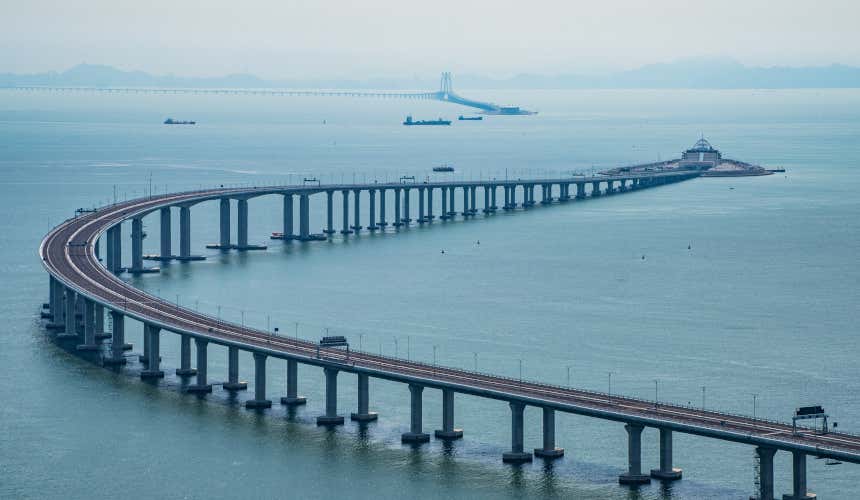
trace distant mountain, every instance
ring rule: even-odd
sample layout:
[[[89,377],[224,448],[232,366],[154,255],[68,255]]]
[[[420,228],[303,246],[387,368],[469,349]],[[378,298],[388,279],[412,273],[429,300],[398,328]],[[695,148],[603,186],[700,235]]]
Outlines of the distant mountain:
[[[523,74],[501,79],[469,74],[456,75],[454,80],[455,88],[508,89],[661,88],[727,89],[748,88],[860,88],[860,68],[836,64],[817,67],[749,67],[728,59],[692,59],[681,61],[648,65],[632,70],[599,75],[569,74],[546,75]],[[251,74],[233,74],[221,77],[183,77],[172,75],[159,76],[140,71],[125,71],[102,65],[81,64],[66,71],[25,75],[0,72],[0,87],[29,86],[167,87],[174,88],[277,88],[434,89],[438,87],[438,78],[381,78],[362,80],[303,79],[299,80],[265,80]]]

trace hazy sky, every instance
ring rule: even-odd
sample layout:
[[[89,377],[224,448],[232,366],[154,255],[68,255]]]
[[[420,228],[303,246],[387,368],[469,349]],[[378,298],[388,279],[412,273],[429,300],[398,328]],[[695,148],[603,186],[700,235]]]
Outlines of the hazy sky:
[[[353,77],[436,74],[443,69],[500,76],[521,72],[561,73],[627,68],[690,57],[729,57],[750,65],[821,65],[835,62],[860,66],[860,0],[671,0],[507,1],[436,0],[420,2],[405,0],[305,1],[281,0],[63,0],[0,0],[0,72],[33,72],[64,69],[82,62],[108,64],[123,68],[186,75],[217,75],[247,71],[265,77]]]

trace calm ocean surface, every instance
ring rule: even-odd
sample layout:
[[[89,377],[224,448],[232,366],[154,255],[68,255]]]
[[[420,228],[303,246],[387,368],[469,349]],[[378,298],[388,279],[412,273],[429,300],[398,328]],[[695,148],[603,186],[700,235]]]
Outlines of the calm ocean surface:
[[[47,341],[37,314],[49,284],[36,253],[42,235],[77,209],[144,194],[151,180],[155,193],[216,184],[295,182],[314,175],[324,182],[425,177],[439,163],[453,163],[458,178],[543,176],[674,157],[702,134],[728,157],[788,169],[786,174],[744,179],[701,179],[625,195],[400,231],[302,245],[268,241],[268,234],[281,228],[280,197],[251,200],[251,242],[269,243],[268,251],[221,254],[203,247],[217,238],[217,206],[207,202],[192,209],[194,251],[208,256],[205,262],[165,265],[162,273],[132,279],[139,287],[221,317],[308,338],[340,333],[368,350],[432,362],[434,345],[441,363],[513,376],[535,379],[566,385],[569,365],[572,385],[605,391],[611,374],[612,392],[653,399],[656,379],[660,400],[701,405],[704,388],[706,406],[741,413],[758,415],[787,421],[799,404],[822,404],[843,429],[860,433],[860,367],[857,340],[860,297],[860,90],[463,92],[540,110],[534,117],[501,117],[430,128],[400,126],[405,115],[454,118],[465,109],[434,102],[316,98],[39,94],[0,91],[0,317],[4,318],[0,341],[0,498],[464,498],[737,499],[753,493],[753,448],[676,433],[675,460],[685,479],[667,486],[655,482],[634,492],[616,484],[626,464],[626,434],[620,424],[559,414],[556,438],[567,454],[563,460],[514,468],[500,463],[509,442],[509,408],[503,403],[458,396],[455,417],[466,438],[447,447],[435,440],[418,451],[399,443],[408,424],[408,390],[404,385],[371,381],[371,407],[381,418],[363,430],[351,422],[331,432],[314,426],[314,417],[323,412],[322,370],[300,367],[300,390],[309,403],[290,415],[279,405],[258,415],[217,389],[205,399],[180,393],[172,371],[178,364],[179,337],[166,334],[161,342],[167,378],[156,387],[139,381],[136,361],[118,374],[81,360]],[[860,467],[809,460],[809,487],[823,499],[856,499]],[[425,391],[425,430],[441,425],[441,394]],[[643,435],[643,469],[658,466],[658,432],[649,428]],[[347,415],[356,405],[354,376],[340,376],[340,410]],[[777,493],[790,492],[790,454],[776,454]],[[284,392],[284,363],[270,362],[269,398],[275,400]],[[526,410],[526,448],[540,445],[540,412]],[[216,381],[226,377],[226,351],[212,347],[209,374]],[[146,253],[158,251],[158,220],[147,218]],[[323,195],[312,200],[312,229],[324,227]],[[140,352],[142,327],[129,319],[125,334]],[[168,117],[199,120],[194,128],[160,125]],[[251,356],[241,357],[241,378],[253,379]]]

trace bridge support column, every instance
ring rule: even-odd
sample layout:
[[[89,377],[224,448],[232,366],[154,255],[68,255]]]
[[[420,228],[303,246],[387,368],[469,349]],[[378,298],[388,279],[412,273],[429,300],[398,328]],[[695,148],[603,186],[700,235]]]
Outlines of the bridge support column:
[[[243,250],[248,248],[248,201],[245,199],[239,199],[237,203],[237,243],[238,249]]]
[[[239,351],[237,347],[229,346],[228,349],[228,380],[222,385],[223,389],[230,391],[247,390],[247,383],[239,381],[238,376],[239,368],[238,370],[239,362]]]
[[[470,215],[476,215],[478,211],[476,203],[476,196],[477,186],[470,186],[470,210],[469,208]]]
[[[660,469],[651,469],[650,474],[652,478],[663,480],[677,480],[682,478],[682,469],[678,468],[673,468],[673,435],[671,430],[659,428],[660,440]]]
[[[299,196],[299,239],[302,241],[310,241],[309,215],[309,194],[304,193]]]
[[[455,186],[448,187],[449,191],[448,195],[449,197],[449,210],[447,214],[449,218],[454,219],[457,214],[455,206]]]
[[[124,334],[124,315],[117,311],[110,311],[112,328],[111,347],[109,357],[104,358],[102,361],[104,365],[119,365],[126,364],[127,360],[124,356],[125,345]]]
[[[461,214],[466,219],[471,213],[469,202],[469,190],[468,186],[462,186],[463,198],[463,210]]]
[[[628,472],[619,476],[619,483],[631,485],[636,484],[646,484],[650,482],[650,476],[641,473],[641,436],[644,426],[635,424],[626,424],[625,429],[628,434]]]
[[[187,392],[196,393],[208,393],[212,392],[212,386],[207,382],[208,366],[208,340],[197,337],[195,342],[197,357],[196,364],[197,368],[196,373],[196,384],[188,386],[186,389]]]
[[[398,187],[394,189],[395,196],[394,200],[395,212],[395,217],[393,225],[394,227],[398,227],[402,225],[401,216],[401,199],[400,197],[401,191]]]
[[[552,192],[551,194],[552,184],[541,184],[542,191],[542,195],[541,204],[545,205],[552,203]]]
[[[425,443],[429,441],[429,434],[423,433],[423,424],[422,419],[423,413],[422,400],[423,386],[413,384],[409,384],[411,403],[410,431],[401,435],[401,441],[404,443]]]
[[[512,417],[511,426],[511,436],[512,438],[511,451],[503,453],[503,462],[508,463],[520,463],[531,462],[533,459],[532,453],[524,452],[523,437],[523,420],[525,405],[519,402],[509,402]]]
[[[62,325],[63,303],[61,286],[58,280],[51,275],[49,275],[49,301],[50,321],[46,326],[47,329],[52,330],[59,329]]]
[[[230,198],[220,198],[220,223],[219,230],[220,228],[219,248],[223,249],[227,249],[231,248],[230,237]]]
[[[335,232],[333,222],[333,198],[334,192],[330,190],[326,191],[327,203],[327,224],[326,228],[323,232],[328,235],[334,234]]]
[[[298,377],[297,371],[298,363],[292,359],[287,359],[287,371],[286,375],[287,385],[287,395],[280,400],[282,405],[295,406],[306,404],[306,398],[298,395],[297,385]]]
[[[100,345],[97,343],[95,333],[95,303],[89,299],[83,299],[84,303],[83,323],[84,325],[84,338],[83,343],[78,345],[76,348],[81,351],[95,351],[100,349]]]
[[[507,210],[506,211],[510,209],[510,187],[506,185],[503,186],[504,192],[504,201],[503,210]]]
[[[577,183],[576,186],[576,199],[581,199],[585,198],[585,183]]]
[[[435,430],[435,436],[437,439],[450,440],[458,439],[463,437],[463,433],[462,429],[454,429],[454,391],[449,389],[442,389],[443,402],[442,419],[442,429]]]
[[[515,209],[517,205],[516,198],[516,191],[517,187],[516,185],[512,185],[511,187],[510,185],[510,203],[509,207],[512,211],[513,210]],[[525,195],[525,188],[523,188],[524,190],[524,197]]]
[[[448,213],[448,195],[447,197],[448,187],[441,187],[441,198],[442,204],[441,211],[440,220],[446,220],[449,218]]]
[[[191,367],[191,339],[190,335],[180,334],[180,367],[175,370],[176,375],[184,377],[194,375],[198,372]],[[198,367],[199,365],[199,359],[198,361]]]
[[[591,197],[597,197],[601,196],[600,187],[600,182],[598,181],[596,182],[592,182],[592,186]]]
[[[774,486],[773,459],[777,450],[775,448],[761,447],[756,447],[756,453],[759,460],[759,483],[758,500],[774,500]]]
[[[368,227],[367,227],[369,231],[375,231],[379,228],[376,224],[376,189],[369,189],[369,223]]]
[[[543,408],[542,422],[543,438],[543,447],[534,449],[534,455],[546,459],[555,459],[564,456],[564,449],[555,446],[555,410],[548,408]]]
[[[290,241],[294,239],[294,209],[293,194],[283,194],[283,227],[282,231],[283,235],[282,239],[285,241]],[[329,205],[329,214],[331,209]]]
[[[58,335],[58,338],[65,339],[77,338],[76,321],[76,293],[69,288],[64,288],[64,307],[65,311],[63,316],[64,320],[64,329],[63,333]]]
[[[401,221],[407,226],[409,226],[412,220],[410,217],[410,199],[411,197],[410,192],[410,188],[404,188],[404,200],[403,205],[404,217]]]
[[[388,225],[386,221],[386,189],[380,189],[380,198],[379,203],[380,209],[379,226],[382,230]]]
[[[428,223],[432,223],[434,218],[433,211],[433,191],[434,191],[433,187],[427,187],[427,214],[426,219]]]
[[[484,185],[483,187],[482,185],[484,196],[484,207],[482,211],[485,215],[491,212],[490,203],[490,191],[488,186]]]
[[[364,422],[377,420],[378,416],[377,412],[369,412],[369,377],[367,374],[359,373],[357,382],[358,390],[358,405],[357,412],[351,413],[351,420],[355,421]]]
[[[166,261],[172,258],[171,224],[171,211],[170,207],[162,207],[160,210],[160,260]]]
[[[362,228],[360,224],[360,197],[361,189],[354,189],[354,224],[352,228],[357,234]]]
[[[343,190],[341,191],[343,203],[342,212],[342,217],[343,217],[341,234],[351,234],[352,232],[349,228],[349,190]]]
[[[132,264],[128,271],[132,273],[137,273],[143,271],[143,224],[141,218],[134,218],[132,221],[132,232],[131,236],[132,240]]]
[[[345,422],[343,416],[337,415],[337,378],[339,370],[325,366],[324,370],[326,387],[326,414],[317,417],[317,425],[341,425]]]
[[[141,379],[164,378],[164,372],[160,370],[160,328],[156,326],[144,323],[144,335],[148,342],[148,348],[146,353],[147,361],[147,368],[140,373]]]
[[[122,235],[121,222],[114,227],[110,229],[113,231],[113,241],[109,243],[112,248],[114,257],[112,273],[120,273],[122,269]]]
[[[418,191],[418,217],[417,221],[419,224],[423,224],[426,222],[425,217],[425,188],[419,186]]]
[[[254,409],[270,408],[272,404],[270,400],[266,399],[266,367],[267,355],[262,353],[254,352],[253,356],[255,364],[254,399],[245,402],[245,408]]]
[[[496,198],[497,186],[495,185],[491,185],[493,186],[489,186],[490,191],[491,199],[490,211],[494,212],[498,209],[497,204]]]
[[[817,498],[816,494],[808,492],[807,488],[806,463],[806,454],[802,452],[794,451],[792,460],[793,464],[793,490],[792,494],[783,495],[783,500],[809,500]]]
[[[186,206],[182,206],[180,209],[180,260],[189,260],[191,257],[191,230],[190,207]]]

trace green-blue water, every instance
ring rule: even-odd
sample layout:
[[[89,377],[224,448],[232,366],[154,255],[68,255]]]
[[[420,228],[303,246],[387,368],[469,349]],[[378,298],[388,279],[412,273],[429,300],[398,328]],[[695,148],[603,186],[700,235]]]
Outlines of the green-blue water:
[[[462,178],[542,176],[673,157],[703,134],[728,157],[787,169],[787,174],[745,179],[701,179],[619,196],[473,220],[304,245],[269,242],[268,251],[220,254],[202,247],[217,238],[217,206],[207,202],[192,209],[194,251],[208,256],[205,262],[166,265],[162,273],[133,279],[137,285],[201,311],[252,324],[315,339],[328,330],[376,352],[432,361],[434,345],[440,363],[520,376],[550,382],[577,386],[606,391],[611,371],[612,392],[653,398],[656,379],[661,400],[701,405],[704,386],[706,406],[751,415],[756,393],[756,415],[786,420],[800,404],[822,404],[843,429],[860,433],[860,369],[857,358],[860,216],[860,91],[601,91],[500,93],[488,97],[542,110],[536,117],[497,117],[433,128],[402,127],[399,123],[409,112],[417,118],[454,117],[464,111],[444,103],[348,99],[30,94],[0,90],[0,268],[2,272],[0,354],[0,497],[63,498],[362,497],[413,498],[741,498],[753,492],[753,450],[749,447],[682,435],[675,436],[675,465],[684,469],[684,480],[665,487],[657,482],[633,492],[616,484],[626,462],[626,434],[620,424],[558,414],[557,441],[568,452],[563,460],[511,468],[499,460],[509,444],[509,410],[503,403],[458,396],[455,419],[466,437],[448,448],[435,441],[416,451],[399,443],[408,422],[408,388],[372,380],[371,405],[381,419],[363,431],[351,423],[330,433],[313,425],[323,408],[320,370],[300,367],[300,390],[310,402],[290,416],[279,404],[262,414],[247,411],[218,389],[204,400],[180,393],[172,369],[178,365],[178,337],[166,334],[161,347],[168,376],[157,388],[138,381],[135,362],[118,375],[83,361],[48,342],[37,317],[49,283],[35,252],[42,234],[76,209],[132,196],[155,192],[216,184],[294,182],[314,175],[324,182],[425,177],[436,164],[453,163]],[[809,487],[823,498],[853,498],[860,483],[860,467],[809,460]],[[251,241],[263,242],[282,225],[279,197],[251,200]],[[354,377],[340,376],[340,410],[345,415],[356,407]],[[426,390],[425,429],[441,425],[439,392]],[[776,461],[777,493],[790,492],[790,456],[779,452]],[[527,409],[526,447],[540,446],[540,411]],[[657,432],[644,432],[643,468],[658,466]],[[269,399],[282,396],[284,365],[270,360]],[[209,376],[219,381],[226,375],[226,352],[211,347]],[[146,252],[158,252],[158,221],[147,219]],[[323,196],[312,204],[312,229],[324,227]],[[139,352],[142,327],[129,320],[126,335]],[[199,120],[195,127],[162,126],[166,116]],[[241,377],[252,380],[251,359],[242,355]]]

